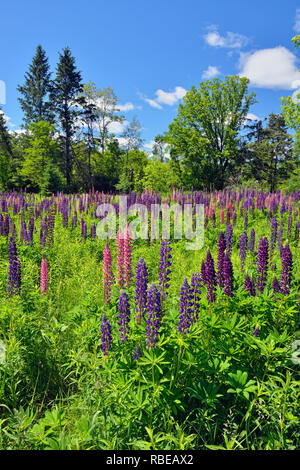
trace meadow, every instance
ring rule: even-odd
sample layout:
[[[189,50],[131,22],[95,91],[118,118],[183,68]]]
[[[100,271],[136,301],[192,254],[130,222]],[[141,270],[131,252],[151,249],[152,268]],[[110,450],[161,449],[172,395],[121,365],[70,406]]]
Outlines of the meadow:
[[[118,195],[91,191],[86,194],[56,194],[48,197],[24,192],[2,193],[0,200],[0,449],[26,449],[111,449],[166,449],[286,450],[299,448],[299,357],[300,343],[299,312],[300,260],[299,249],[300,193],[277,192],[269,193],[241,187],[217,192],[174,191],[164,197],[151,191],[129,194],[130,201],[149,205],[153,203],[205,204],[204,245],[200,250],[186,250],[186,239],[175,240],[172,231],[170,241],[133,239],[127,230],[124,238],[102,240],[97,235],[97,208],[102,202],[118,203]]]

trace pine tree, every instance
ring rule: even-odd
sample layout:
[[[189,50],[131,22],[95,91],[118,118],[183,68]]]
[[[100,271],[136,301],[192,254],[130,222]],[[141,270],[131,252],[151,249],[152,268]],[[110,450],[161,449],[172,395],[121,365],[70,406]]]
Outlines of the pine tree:
[[[0,107],[0,150],[2,153],[6,153],[12,156],[12,151],[10,138],[3,112]]]
[[[2,110],[0,109],[0,190],[4,190],[8,189],[9,185],[9,180],[11,172],[11,164],[12,150],[11,141],[6,124]]]
[[[282,115],[271,113],[266,127],[263,129],[259,121],[259,138],[257,132],[252,132],[249,136],[249,140],[254,139],[248,146],[247,164],[244,172],[245,176],[252,177],[260,181],[264,181],[268,185],[271,192],[276,190],[279,183],[290,175],[296,167],[296,158],[293,152],[293,138],[287,133],[288,128]]]
[[[70,49],[66,47],[59,56],[59,61],[57,65],[57,69],[56,77],[53,83],[53,88],[51,94],[51,99],[55,110],[59,118],[61,130],[64,134],[64,147],[65,173],[67,185],[70,188],[72,169],[71,140],[75,133],[77,120],[80,113],[78,106],[84,104],[84,99],[77,96],[83,91],[81,72],[76,70],[75,59],[72,55]]]
[[[24,122],[27,127],[31,122],[46,121],[53,123],[53,113],[51,109],[51,104],[48,98],[51,90],[51,72],[46,54],[41,45],[38,45],[34,56],[32,62],[29,66],[29,71],[25,73],[25,81],[24,85],[19,85],[17,89],[23,95],[19,99],[24,115]]]

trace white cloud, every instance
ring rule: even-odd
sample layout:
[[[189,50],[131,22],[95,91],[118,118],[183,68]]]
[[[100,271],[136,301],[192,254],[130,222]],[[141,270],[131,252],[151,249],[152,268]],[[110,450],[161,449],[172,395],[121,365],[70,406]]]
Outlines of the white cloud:
[[[162,106],[159,104],[154,100],[146,98],[143,99],[152,107],[158,109],[162,109]]]
[[[123,131],[125,127],[128,123],[129,122],[125,120],[121,122],[115,121],[116,122],[112,122],[108,125],[108,129],[110,133],[117,134],[121,134]]]
[[[159,89],[155,92],[156,98],[154,99],[150,99],[146,97],[142,96],[143,99],[151,106],[157,109],[162,109],[162,105],[164,104],[170,106],[176,104],[179,100],[183,98],[187,91],[183,87],[177,86],[176,86],[173,92],[167,92],[161,89]]]
[[[300,33],[300,9],[299,7],[296,11],[295,21],[294,26],[294,30],[295,32]]]
[[[259,117],[252,113],[248,113],[245,120],[247,121],[248,120],[254,120],[259,121],[260,119]]]
[[[300,75],[296,64],[297,58],[293,53],[284,47],[279,46],[274,48],[258,50],[250,54],[242,54],[240,60],[240,67],[241,69],[240,76],[246,77],[250,79],[251,85],[258,87],[265,88],[294,89],[298,87],[300,83]]]
[[[128,102],[123,105],[117,105],[117,107],[120,111],[125,112],[130,111],[136,108],[135,107],[132,102]]]
[[[219,69],[215,66],[211,66],[211,64],[202,74],[202,78],[205,79],[210,79],[220,74],[220,73]]]
[[[6,123],[7,126],[10,127],[15,127],[15,123],[14,125],[11,121],[11,118],[6,115],[2,109],[0,109],[0,114],[2,114]]]
[[[204,35],[204,39],[207,44],[213,47],[236,48],[242,48],[250,42],[250,39],[243,35],[236,33],[231,32],[227,32],[225,36],[221,36],[218,30],[217,26],[213,25],[209,27],[209,32]]]

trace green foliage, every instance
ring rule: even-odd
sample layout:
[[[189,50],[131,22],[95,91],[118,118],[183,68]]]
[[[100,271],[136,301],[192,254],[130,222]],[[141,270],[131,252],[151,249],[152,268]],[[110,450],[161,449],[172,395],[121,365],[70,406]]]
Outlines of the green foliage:
[[[197,188],[213,186],[218,189],[223,188],[227,181],[230,174],[237,170],[240,156],[238,149],[239,133],[251,105],[255,102],[254,93],[248,94],[248,79],[234,76],[228,78],[223,82],[217,78],[212,81],[201,82],[198,89],[194,85],[183,99],[184,103],[179,105],[178,114],[169,127],[169,131],[165,139],[171,146],[171,157],[182,165],[184,183],[187,187],[192,185]]]

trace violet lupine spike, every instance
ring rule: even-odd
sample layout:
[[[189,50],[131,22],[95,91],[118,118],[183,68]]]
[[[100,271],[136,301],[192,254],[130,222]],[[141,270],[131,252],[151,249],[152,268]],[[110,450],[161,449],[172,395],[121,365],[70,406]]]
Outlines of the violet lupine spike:
[[[259,331],[260,333],[259,327],[256,327],[253,332],[253,335],[257,337],[259,336]]]
[[[101,347],[103,354],[103,355],[107,356],[108,352],[112,350],[112,332],[110,323],[107,319],[105,315],[102,316],[101,327]]]
[[[223,266],[224,264],[224,258],[226,247],[226,242],[225,237],[223,232],[221,230],[218,242],[218,246],[217,265],[218,270],[217,273],[217,281],[218,285],[222,288],[224,285],[224,270]]]
[[[159,287],[161,294],[162,300],[165,300],[167,296],[169,286],[171,269],[170,271],[171,263],[171,258],[172,260],[170,241],[163,240],[161,244],[161,253],[159,269]]]
[[[247,233],[245,232],[241,235],[240,242],[240,251],[239,256],[240,254],[241,269],[244,270],[245,261],[247,253],[248,242]]]
[[[111,253],[108,243],[106,243],[105,248],[103,252],[103,274],[102,281],[104,290],[105,302],[106,303],[110,302],[111,300],[111,289],[113,282],[112,264]]]
[[[137,266],[136,271],[136,320],[137,324],[141,324],[141,321],[145,314],[147,309],[147,294],[148,276],[148,272],[146,264],[143,258],[141,257]]]
[[[142,353],[138,345],[135,348],[135,350],[133,356],[133,360],[138,360],[140,356],[141,358],[142,354]]]
[[[260,239],[259,244],[257,258],[257,289],[261,292],[263,292],[267,282],[267,277],[269,257],[268,244],[268,238],[264,237]]]
[[[272,287],[273,293],[279,293],[280,291],[280,284],[276,276],[275,276],[273,280]]]
[[[8,289],[8,293],[9,297],[16,295],[20,295],[21,291],[21,264],[18,256],[15,239],[10,238],[9,243],[9,266]]]
[[[211,255],[210,250],[208,250],[207,253],[205,265],[206,286],[207,288],[207,299],[209,303],[215,302],[216,298],[216,286],[217,288],[216,275],[214,265],[214,261]]]
[[[44,255],[42,255],[41,268],[41,286],[40,284],[41,290],[41,294],[43,295],[47,293],[48,289],[48,263]]]
[[[255,243],[255,232],[254,227],[251,231],[250,235],[249,248],[249,252],[253,252],[254,251]]]
[[[198,321],[200,306],[200,300],[202,284],[201,281],[201,275],[198,273],[193,273],[191,278],[190,295],[191,318],[192,323],[194,323]]]
[[[125,343],[128,339],[128,337],[130,329],[129,325],[130,321],[130,309],[129,300],[127,295],[126,292],[122,292],[119,298],[119,306],[118,304],[119,312],[119,320],[118,322],[120,326],[119,331],[120,331],[120,335],[121,343]]]
[[[293,214],[289,214],[288,221],[287,234],[287,238],[288,242],[290,242],[292,227],[293,220],[292,215]]]
[[[159,330],[161,323],[162,314],[161,305],[161,295],[154,282],[150,287],[148,291],[147,298],[147,318],[146,335],[146,339],[147,349],[155,349],[158,341]]]
[[[292,279],[292,273],[293,265],[292,254],[288,243],[287,242],[285,246],[282,250],[281,255],[282,268],[281,275],[280,292],[284,294],[284,295],[288,295],[290,292],[291,283]]]
[[[230,257],[226,254],[224,258],[223,268],[224,278],[224,291],[225,295],[233,297],[233,268],[232,263]]]
[[[226,228],[226,253],[230,258],[232,251],[232,247],[233,231],[232,227],[229,223]]]
[[[253,279],[248,276],[248,274],[246,274],[245,278],[244,287],[247,292],[252,296],[256,296],[256,290],[255,285]]]
[[[190,302],[190,287],[188,283],[186,278],[184,278],[183,285],[181,288],[180,295],[180,309],[179,313],[180,313],[178,326],[178,330],[181,334],[185,334],[189,333],[191,325],[192,325],[191,313]]]
[[[274,251],[277,239],[277,221],[276,217],[273,217],[271,221],[271,226],[270,245],[270,258],[271,260]]]
[[[94,239],[95,239],[96,235],[96,227],[94,222],[91,227],[91,238]]]

